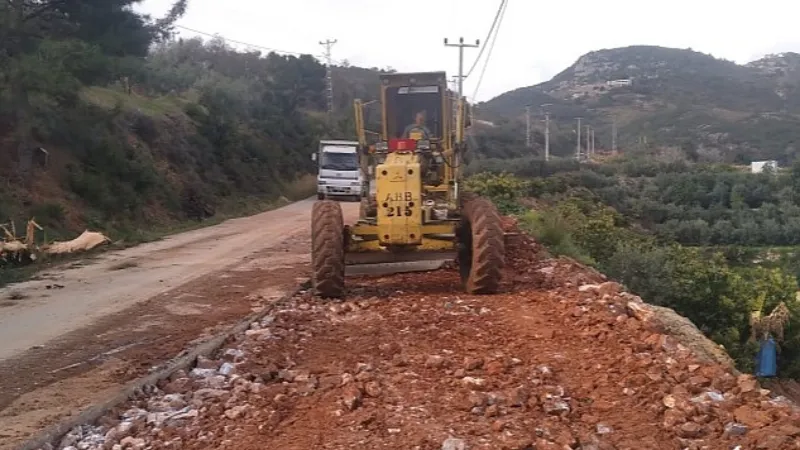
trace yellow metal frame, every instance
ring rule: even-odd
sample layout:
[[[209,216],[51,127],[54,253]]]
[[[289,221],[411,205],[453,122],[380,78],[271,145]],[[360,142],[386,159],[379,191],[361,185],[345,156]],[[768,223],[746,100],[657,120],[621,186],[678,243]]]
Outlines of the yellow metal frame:
[[[359,144],[363,147],[367,145],[366,138],[366,134],[364,126],[364,113],[363,109],[365,105],[363,103],[360,99],[355,99],[354,102],[355,124],[356,131]]]

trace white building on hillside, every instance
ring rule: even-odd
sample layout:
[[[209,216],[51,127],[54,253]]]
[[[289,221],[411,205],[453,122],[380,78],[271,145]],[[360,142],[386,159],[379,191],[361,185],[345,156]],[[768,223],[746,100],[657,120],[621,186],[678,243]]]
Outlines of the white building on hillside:
[[[630,79],[618,79],[616,80],[612,80],[606,81],[606,85],[613,87],[628,86],[632,85],[632,80]]]
[[[769,167],[773,172],[777,172],[778,168],[778,163],[774,160],[768,160],[766,161],[755,161],[751,162],[751,173],[761,173],[765,171],[765,167]]]

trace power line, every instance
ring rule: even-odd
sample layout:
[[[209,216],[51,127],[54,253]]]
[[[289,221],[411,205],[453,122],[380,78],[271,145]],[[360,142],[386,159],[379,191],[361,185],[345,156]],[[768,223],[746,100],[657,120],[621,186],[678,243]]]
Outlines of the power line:
[[[308,55],[322,59],[326,55],[314,54],[307,52],[301,52],[278,49],[255,44],[250,43],[229,38],[219,34],[214,34],[187,27],[180,25],[174,25],[179,28],[202,35],[214,38],[219,38],[224,40],[230,42],[266,51],[271,52],[295,55],[301,56]],[[341,64],[342,62],[331,58],[331,62],[338,64]]]
[[[502,10],[503,10],[507,0],[501,0],[500,4],[497,11],[492,24],[483,45],[480,49],[478,54],[472,66],[469,70],[465,76],[465,78],[469,77],[477,66],[478,63],[489,42],[489,40],[496,26]]]
[[[183,26],[179,25],[175,25],[176,27],[199,34],[214,38],[220,38],[227,41],[263,50],[272,52],[299,55],[306,55],[311,53],[306,53],[284,50],[273,48],[263,46],[233,39],[228,38],[222,35],[209,33]]]
[[[504,17],[507,6],[507,2],[504,2],[502,6],[498,23],[495,32],[494,36],[488,50],[487,57],[475,88],[472,98],[474,103],[477,96],[477,94],[488,66],[495,43],[496,43],[502,21]]]

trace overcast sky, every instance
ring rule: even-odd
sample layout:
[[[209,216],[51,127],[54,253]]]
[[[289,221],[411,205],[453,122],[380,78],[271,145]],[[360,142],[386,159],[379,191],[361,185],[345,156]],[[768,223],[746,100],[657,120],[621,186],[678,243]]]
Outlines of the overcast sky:
[[[800,29],[797,25],[800,14],[800,2],[792,0],[727,1],[719,0],[674,0],[670,2],[654,2],[623,0],[601,2],[590,0],[557,1],[509,0],[491,60],[477,94],[477,101],[484,101],[511,89],[544,81],[570,65],[584,53],[598,49],[643,44],[692,49],[744,64],[768,53],[800,50]],[[448,37],[452,42],[463,36],[467,42],[485,38],[501,0],[189,0],[189,12],[177,23],[183,26],[260,46],[319,55],[323,51],[318,42],[329,38],[338,40],[332,51],[334,59],[365,67],[393,67],[400,71],[446,70],[450,76],[457,73],[458,49],[443,46],[443,38]],[[138,9],[156,17],[164,14],[174,0],[144,0]],[[465,82],[465,96],[473,97],[483,62]],[[465,49],[465,71],[471,66],[479,49]],[[196,34],[181,29],[181,35],[189,37]]]

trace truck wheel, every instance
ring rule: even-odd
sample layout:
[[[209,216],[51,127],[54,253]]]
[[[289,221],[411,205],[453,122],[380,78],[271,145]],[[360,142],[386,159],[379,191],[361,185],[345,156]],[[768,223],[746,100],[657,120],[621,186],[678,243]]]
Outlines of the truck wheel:
[[[325,195],[321,193],[317,193],[319,194],[317,196],[318,200],[323,200],[325,199]]]
[[[343,216],[340,204],[330,200],[316,201],[312,209],[312,284],[315,294],[325,298],[341,298],[344,294],[345,260],[345,246]]]
[[[478,198],[466,202],[462,212],[462,219],[457,232],[458,242],[458,253],[457,257],[460,274],[466,292],[470,294],[492,294],[498,291],[505,262],[504,233],[502,228],[500,215],[494,205],[486,199]]]

